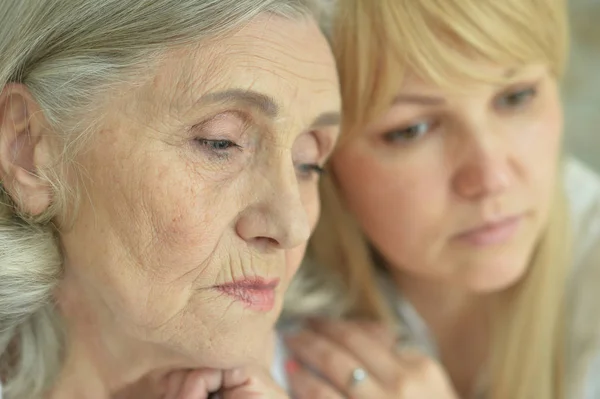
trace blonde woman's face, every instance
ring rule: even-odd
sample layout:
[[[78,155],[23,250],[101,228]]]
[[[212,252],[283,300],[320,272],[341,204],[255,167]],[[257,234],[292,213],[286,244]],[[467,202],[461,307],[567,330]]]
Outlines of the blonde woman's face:
[[[562,126],[562,114],[556,80],[545,66],[535,65],[514,69],[481,64],[481,68],[506,79],[506,84],[469,83],[461,86],[461,91],[443,90],[409,75],[388,111],[363,129],[364,133],[339,149],[333,157],[334,172],[344,199],[361,224],[368,238],[394,270],[415,276],[451,283],[466,289],[481,292],[501,289],[518,280],[523,274],[542,231],[546,225],[556,177]]]
[[[70,314],[69,306],[85,306],[98,334],[157,345],[167,353],[183,358],[179,365],[229,368],[262,358],[281,307],[283,294],[300,263],[308,239],[319,215],[318,172],[333,148],[338,131],[340,102],[335,64],[328,45],[315,23],[309,20],[294,21],[266,15],[250,23],[230,37],[171,52],[143,86],[114,95],[105,111],[104,129],[93,137],[77,160],[85,172],[82,203],[73,227],[60,235],[66,258],[65,278],[62,287],[65,313]]]

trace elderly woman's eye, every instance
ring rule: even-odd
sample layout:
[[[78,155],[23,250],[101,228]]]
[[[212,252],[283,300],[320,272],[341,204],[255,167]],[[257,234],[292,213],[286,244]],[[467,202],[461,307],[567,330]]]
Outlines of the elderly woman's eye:
[[[304,179],[308,179],[315,176],[319,176],[325,173],[325,169],[321,166],[317,164],[307,163],[297,165],[298,175]]]
[[[198,138],[194,140],[202,147],[212,152],[217,153],[225,153],[234,148],[240,149],[242,147],[232,141],[223,139],[217,140],[201,138]]]

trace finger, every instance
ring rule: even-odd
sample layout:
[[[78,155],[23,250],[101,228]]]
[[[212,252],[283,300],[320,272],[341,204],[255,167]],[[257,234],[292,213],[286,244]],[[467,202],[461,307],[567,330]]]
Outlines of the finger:
[[[327,380],[339,391],[347,395],[359,398],[369,398],[378,397],[373,393],[379,390],[377,381],[374,378],[368,377],[356,385],[352,385],[351,377],[355,369],[364,368],[350,352],[335,343],[324,336],[309,330],[305,330],[285,339],[288,346],[298,361],[308,368]],[[368,374],[370,370],[365,370]]]
[[[177,371],[169,374],[167,378],[167,388],[165,396],[165,399],[177,399],[178,396],[181,390],[182,385],[187,372],[185,371]]]
[[[225,371],[223,375],[223,379],[222,390],[231,390],[248,384],[252,381],[251,373],[249,373],[248,369],[237,368]]]
[[[220,389],[223,380],[221,371],[213,370],[195,370],[189,372],[184,381],[181,390],[177,399],[207,399],[210,392],[215,392]]]
[[[410,377],[405,380],[412,383],[405,389],[410,390],[411,386],[414,389],[421,389],[414,383],[421,384],[424,382],[431,387],[436,389],[436,392],[443,392],[443,395],[436,395],[436,397],[445,397],[454,398],[458,397],[451,380],[441,364],[437,361],[415,348],[409,347],[403,349],[398,355],[406,366],[407,374]]]
[[[328,383],[303,367],[297,366],[293,373],[289,374],[288,379],[291,392],[294,396],[295,399],[312,399],[316,398],[341,399],[344,397]]]
[[[403,347],[398,353],[398,357],[406,370],[412,375],[425,373],[426,374],[433,373],[442,376],[446,375],[440,363],[416,348],[412,347]]]
[[[413,367],[420,364],[429,359],[429,357],[416,347],[405,345],[398,349],[396,353],[402,364],[408,367]]]
[[[398,377],[399,369],[400,365],[394,351],[388,342],[383,343],[379,342],[370,334],[365,333],[364,329],[352,322],[337,320],[320,320],[310,322],[310,326],[317,332],[325,336],[344,348],[352,354],[363,367],[367,369],[371,376],[385,385],[393,384]]]
[[[221,391],[223,399],[247,399],[251,398],[256,399],[265,399],[288,398],[284,392],[272,379],[269,372],[261,367],[248,367],[248,368],[229,370],[224,373],[223,387]]]
[[[355,322],[361,329],[375,341],[380,343],[383,347],[393,349],[391,350],[396,350],[398,343],[398,334],[389,327],[382,323],[361,320]]]

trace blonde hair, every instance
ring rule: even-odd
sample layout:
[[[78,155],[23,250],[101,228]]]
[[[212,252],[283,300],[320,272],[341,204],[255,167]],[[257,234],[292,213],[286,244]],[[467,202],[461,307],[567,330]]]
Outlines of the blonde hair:
[[[567,12],[564,0],[379,0],[346,0],[338,4],[332,25],[331,38],[340,76],[343,105],[342,143],[360,133],[360,129],[383,112],[396,94],[407,70],[439,86],[457,84],[465,79],[492,81],[491,77],[481,73],[473,59],[480,59],[503,65],[517,66],[537,62],[546,63],[558,79],[564,70],[568,44]],[[538,244],[526,275],[521,281],[493,298],[492,330],[489,365],[490,379],[489,394],[491,399],[558,399],[564,396],[563,366],[564,351],[562,318],[566,275],[569,262],[568,221],[564,194],[557,175],[557,188],[548,225]],[[333,272],[346,295],[334,304],[325,303],[332,295],[323,293],[321,306],[335,307],[335,313],[391,321],[392,310],[379,291],[375,276],[376,266],[367,241],[358,224],[348,211],[335,183],[335,176],[328,175],[321,182],[322,216],[309,247],[308,256],[312,262]],[[311,310],[296,308],[305,281],[327,281],[316,266],[304,268],[288,297],[288,316]]]
[[[41,215],[32,217],[20,213],[16,198],[11,198],[0,186],[0,376],[4,385],[3,394],[6,399],[39,398],[51,387],[62,367],[65,337],[60,316],[54,307],[53,292],[61,276],[62,262],[56,231],[52,221],[69,213],[71,217],[76,208],[77,189],[60,183],[66,166],[71,166],[75,154],[100,124],[102,118],[97,109],[97,100],[124,82],[134,83],[143,78],[163,54],[177,46],[194,45],[201,41],[231,32],[261,13],[267,12],[287,18],[302,18],[317,10],[309,0],[4,0],[0,3],[0,92],[10,83],[23,83],[39,104],[46,120],[58,135],[63,148],[62,155],[54,170],[38,171],[54,188],[53,206]]]

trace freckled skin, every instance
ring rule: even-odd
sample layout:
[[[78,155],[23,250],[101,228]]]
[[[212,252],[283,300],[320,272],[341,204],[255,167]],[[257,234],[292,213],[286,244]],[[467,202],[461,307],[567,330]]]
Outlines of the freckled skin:
[[[334,62],[327,44],[313,22],[261,17],[230,37],[200,46],[173,51],[158,67],[146,84],[133,90],[126,89],[106,105],[104,129],[93,138],[77,161],[85,171],[83,202],[73,225],[63,230],[61,238],[66,258],[65,277],[58,296],[65,315],[87,313],[92,315],[86,325],[75,325],[77,331],[91,331],[96,340],[141,343],[178,366],[231,368],[263,357],[275,321],[281,308],[282,294],[300,263],[309,234],[319,216],[317,177],[299,178],[296,159],[318,150],[315,140],[298,140],[309,134],[309,125],[319,113],[341,109]],[[273,122],[259,116],[247,137],[238,132],[243,150],[231,149],[225,159],[213,154],[193,140],[205,132],[192,129],[215,113],[229,111],[228,105],[193,106],[193,101],[205,93],[233,88],[254,90],[271,96],[279,104],[279,115]],[[269,312],[253,312],[212,287],[245,277],[280,278],[275,309]],[[229,129],[227,122],[216,122],[209,134],[216,136]],[[317,154],[309,161],[322,163],[327,154]]]

